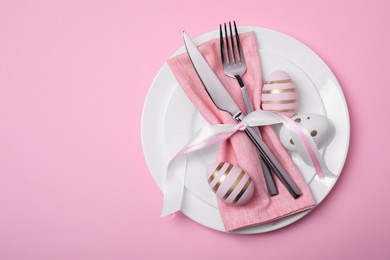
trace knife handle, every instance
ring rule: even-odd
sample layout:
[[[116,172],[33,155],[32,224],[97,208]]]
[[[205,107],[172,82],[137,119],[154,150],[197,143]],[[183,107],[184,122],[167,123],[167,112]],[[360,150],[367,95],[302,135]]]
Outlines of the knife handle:
[[[264,161],[273,171],[277,177],[286,188],[291,195],[296,199],[302,194],[299,189],[291,178],[274,156],[272,153],[260,137],[256,134],[256,130],[252,128],[248,127],[244,131],[259,152],[261,157]],[[239,122],[243,121],[242,120],[242,116],[235,119]]]
[[[260,158],[262,168],[267,188],[267,189],[269,196],[274,196],[279,194],[278,190],[275,183],[274,178],[273,178],[270,166],[266,164],[262,158]]]
[[[270,166],[263,160],[261,156],[260,160],[263,172],[263,176],[264,176],[268,192],[269,195],[272,196],[278,195],[279,193],[275,183],[274,179],[272,175],[272,171]],[[260,132],[258,128],[257,127],[255,128],[250,128],[254,130],[255,130],[256,137],[260,138],[262,140]]]
[[[278,195],[278,191],[274,180],[272,175],[270,166],[264,162],[264,160],[260,158],[261,164],[263,171],[263,175],[265,179],[266,184],[268,193],[271,197],[272,196]],[[247,114],[248,114],[253,111],[251,103],[247,89],[242,80],[240,76],[235,76],[239,83],[242,94],[242,95],[246,109]],[[255,130],[256,134],[261,139],[261,135],[258,128],[256,127],[257,128],[252,128]]]

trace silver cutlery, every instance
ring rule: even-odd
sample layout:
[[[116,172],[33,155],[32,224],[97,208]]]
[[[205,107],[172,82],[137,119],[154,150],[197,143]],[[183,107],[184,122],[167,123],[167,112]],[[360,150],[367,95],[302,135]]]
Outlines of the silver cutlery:
[[[220,42],[221,60],[223,65],[224,73],[228,76],[236,79],[240,86],[244,100],[247,113],[249,113],[253,111],[248,92],[244,83],[242,79],[243,74],[246,72],[246,67],[245,58],[242,52],[242,47],[240,41],[239,35],[237,29],[236,23],[234,21],[234,26],[235,34],[233,34],[231,23],[230,21],[229,24],[230,38],[227,29],[226,23],[224,23],[224,30],[225,38],[223,35],[222,25],[220,25]]]
[[[218,109],[225,111],[231,115],[236,122],[240,122],[243,120],[244,116],[239,108],[220,81],[196,46],[187,34],[183,31],[183,36],[186,49],[193,66],[206,90],[211,99]],[[293,197],[298,198],[301,194],[299,189],[262,140],[257,134],[255,129],[247,128],[244,131],[259,152],[262,159],[271,167],[275,174]]]
[[[224,23],[224,34],[222,29],[222,25],[220,23],[220,44],[221,60],[223,67],[224,73],[228,76],[237,80],[239,84],[244,101],[247,113],[253,112],[253,110],[248,92],[246,87],[243,81],[242,77],[245,73],[247,69],[240,39],[235,21],[234,22],[234,34],[233,32],[231,22],[229,22],[230,37],[227,28],[226,23]],[[262,167],[265,180],[268,192],[270,196],[274,196],[278,194],[278,191],[273,178],[270,167],[261,160]],[[254,128],[259,138],[261,138],[258,128]]]

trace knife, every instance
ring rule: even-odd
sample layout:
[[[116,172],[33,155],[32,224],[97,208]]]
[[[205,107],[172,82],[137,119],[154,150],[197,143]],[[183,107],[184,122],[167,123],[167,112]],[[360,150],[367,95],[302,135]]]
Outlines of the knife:
[[[236,122],[240,122],[243,120],[244,116],[235,102],[227,91],[205,59],[189,36],[184,31],[183,33],[184,45],[194,68],[206,91],[217,108],[230,114]],[[288,191],[296,200],[301,194],[299,189],[262,140],[257,134],[255,129],[251,128],[246,128],[244,131],[250,140],[255,146],[264,162],[269,166]]]

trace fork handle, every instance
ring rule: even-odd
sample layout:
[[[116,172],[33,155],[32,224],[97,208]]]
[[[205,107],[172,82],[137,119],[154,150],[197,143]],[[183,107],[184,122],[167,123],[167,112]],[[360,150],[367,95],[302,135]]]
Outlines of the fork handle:
[[[248,92],[247,93],[247,89],[245,85],[241,87],[241,90],[244,101],[247,114],[248,114],[253,111],[251,103]]]
[[[240,85],[241,91],[243,97],[246,110],[247,114],[248,114],[253,111],[253,110],[249,96],[247,89],[241,77],[242,76],[237,75],[233,76],[235,77],[239,84]]]

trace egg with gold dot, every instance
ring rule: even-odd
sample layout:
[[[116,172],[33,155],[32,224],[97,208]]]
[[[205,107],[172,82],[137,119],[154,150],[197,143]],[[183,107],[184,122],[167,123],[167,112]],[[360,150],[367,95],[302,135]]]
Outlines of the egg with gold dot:
[[[210,187],[219,199],[223,200],[225,203],[240,206],[238,205],[243,205],[250,201],[253,195],[254,191],[254,185],[252,180],[248,174],[243,170],[239,167],[229,163],[223,162],[216,162],[211,164],[207,167],[206,174],[207,180]]]
[[[263,86],[261,100],[261,106],[263,110],[265,110],[276,113],[279,113],[289,117],[293,116],[296,113],[298,105],[297,100],[297,91],[296,86],[290,77],[286,72],[281,70],[278,70],[271,73],[265,82]]]
[[[305,129],[307,130],[310,135],[313,139],[318,149],[323,148],[327,144],[328,144],[333,134],[333,130],[331,122],[329,121],[327,117],[319,114],[299,114],[291,118],[293,120]],[[287,150],[292,151],[296,151],[295,142],[291,137],[286,127],[281,127],[279,136],[282,143],[286,148]]]

